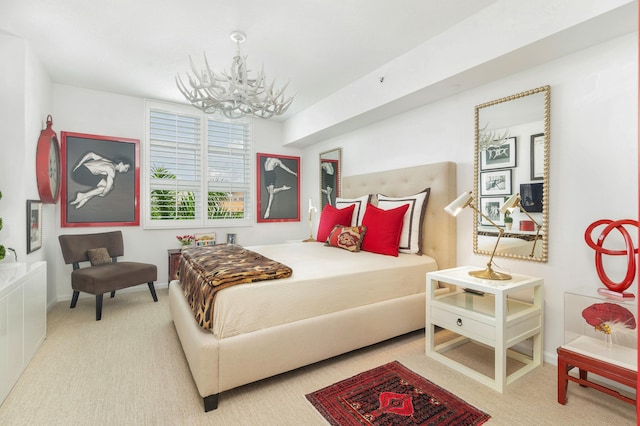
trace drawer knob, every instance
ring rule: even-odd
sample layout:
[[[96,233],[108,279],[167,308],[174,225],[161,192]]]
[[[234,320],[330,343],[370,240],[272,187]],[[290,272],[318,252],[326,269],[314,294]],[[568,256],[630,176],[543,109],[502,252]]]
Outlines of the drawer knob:
[[[458,318],[456,322],[458,326],[462,326],[462,322],[463,323],[461,318]]]

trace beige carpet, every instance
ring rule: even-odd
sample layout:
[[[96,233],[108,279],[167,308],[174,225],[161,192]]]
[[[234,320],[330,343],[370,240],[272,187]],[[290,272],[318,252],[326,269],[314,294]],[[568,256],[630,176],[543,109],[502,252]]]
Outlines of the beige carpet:
[[[548,364],[518,381],[502,395],[426,357],[424,353],[424,332],[417,332],[266,380],[223,393],[217,410],[206,413],[191,377],[169,314],[166,288],[158,291],[159,302],[154,304],[148,291],[118,294],[115,299],[105,298],[102,321],[94,321],[94,299],[81,299],[76,309],[70,310],[67,302],[59,303],[48,315],[48,337],[0,409],[0,425],[323,425],[327,424],[305,398],[306,394],[371,368],[396,360],[491,415],[490,425],[635,425],[635,407],[596,391],[569,383],[569,402],[565,407],[556,402],[556,368]],[[468,356],[477,357],[478,351],[472,350]],[[256,354],[256,362],[260,362],[260,354]]]

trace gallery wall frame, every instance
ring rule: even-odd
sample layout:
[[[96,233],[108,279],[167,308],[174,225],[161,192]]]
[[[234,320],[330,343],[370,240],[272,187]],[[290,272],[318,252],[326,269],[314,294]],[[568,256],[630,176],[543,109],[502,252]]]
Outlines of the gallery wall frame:
[[[139,194],[140,190],[139,140],[135,139],[68,132],[61,132],[62,148],[61,223],[61,227],[121,226],[138,226],[140,222]]]
[[[257,222],[291,222],[300,221],[300,157],[273,154],[257,153],[256,169],[257,183]]]
[[[512,169],[504,169],[493,171],[483,172],[480,174],[481,196],[512,195]]]
[[[503,143],[500,146],[490,147],[480,153],[481,159],[481,170],[487,170],[517,167],[517,154],[516,137],[510,137],[505,139]]]
[[[542,182],[535,182],[533,183],[528,183],[520,184],[520,194],[522,207],[529,213],[541,213],[543,210],[543,194],[544,186]]]
[[[500,212],[500,210],[504,204],[505,200],[504,197],[480,197],[480,211],[499,226],[504,226],[504,214]],[[485,225],[492,226],[492,224],[483,217],[479,215],[481,225]]]
[[[27,249],[27,254],[35,251],[41,248],[43,239],[42,236],[42,202],[39,200],[27,200],[26,207],[27,221],[26,219],[27,227],[26,231]]]
[[[531,135],[530,140],[530,168],[531,180],[544,180],[544,169],[545,133],[540,133],[538,134]]]

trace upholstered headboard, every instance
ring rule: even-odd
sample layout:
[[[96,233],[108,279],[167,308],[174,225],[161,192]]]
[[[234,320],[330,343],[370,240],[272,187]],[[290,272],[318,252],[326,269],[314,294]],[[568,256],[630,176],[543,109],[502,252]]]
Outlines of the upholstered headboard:
[[[456,220],[443,210],[457,196],[456,189],[456,164],[450,161],[432,164],[352,176],[343,177],[341,197],[349,198],[358,197],[363,195],[380,193],[392,197],[399,197],[414,194],[430,187],[430,194],[425,216],[423,239],[423,253],[436,259],[440,269],[456,267]]]

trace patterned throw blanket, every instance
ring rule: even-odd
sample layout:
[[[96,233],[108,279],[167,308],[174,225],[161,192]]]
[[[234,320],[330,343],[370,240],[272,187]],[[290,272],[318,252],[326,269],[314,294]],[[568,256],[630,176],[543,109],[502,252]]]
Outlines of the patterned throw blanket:
[[[185,296],[195,315],[196,320],[202,328],[210,329],[213,324],[213,309],[215,297],[219,290],[239,284],[290,277],[292,273],[291,268],[276,261],[267,258],[259,254],[235,245],[222,244],[213,246],[201,247],[182,250],[182,256],[179,267],[179,279],[184,291]]]

